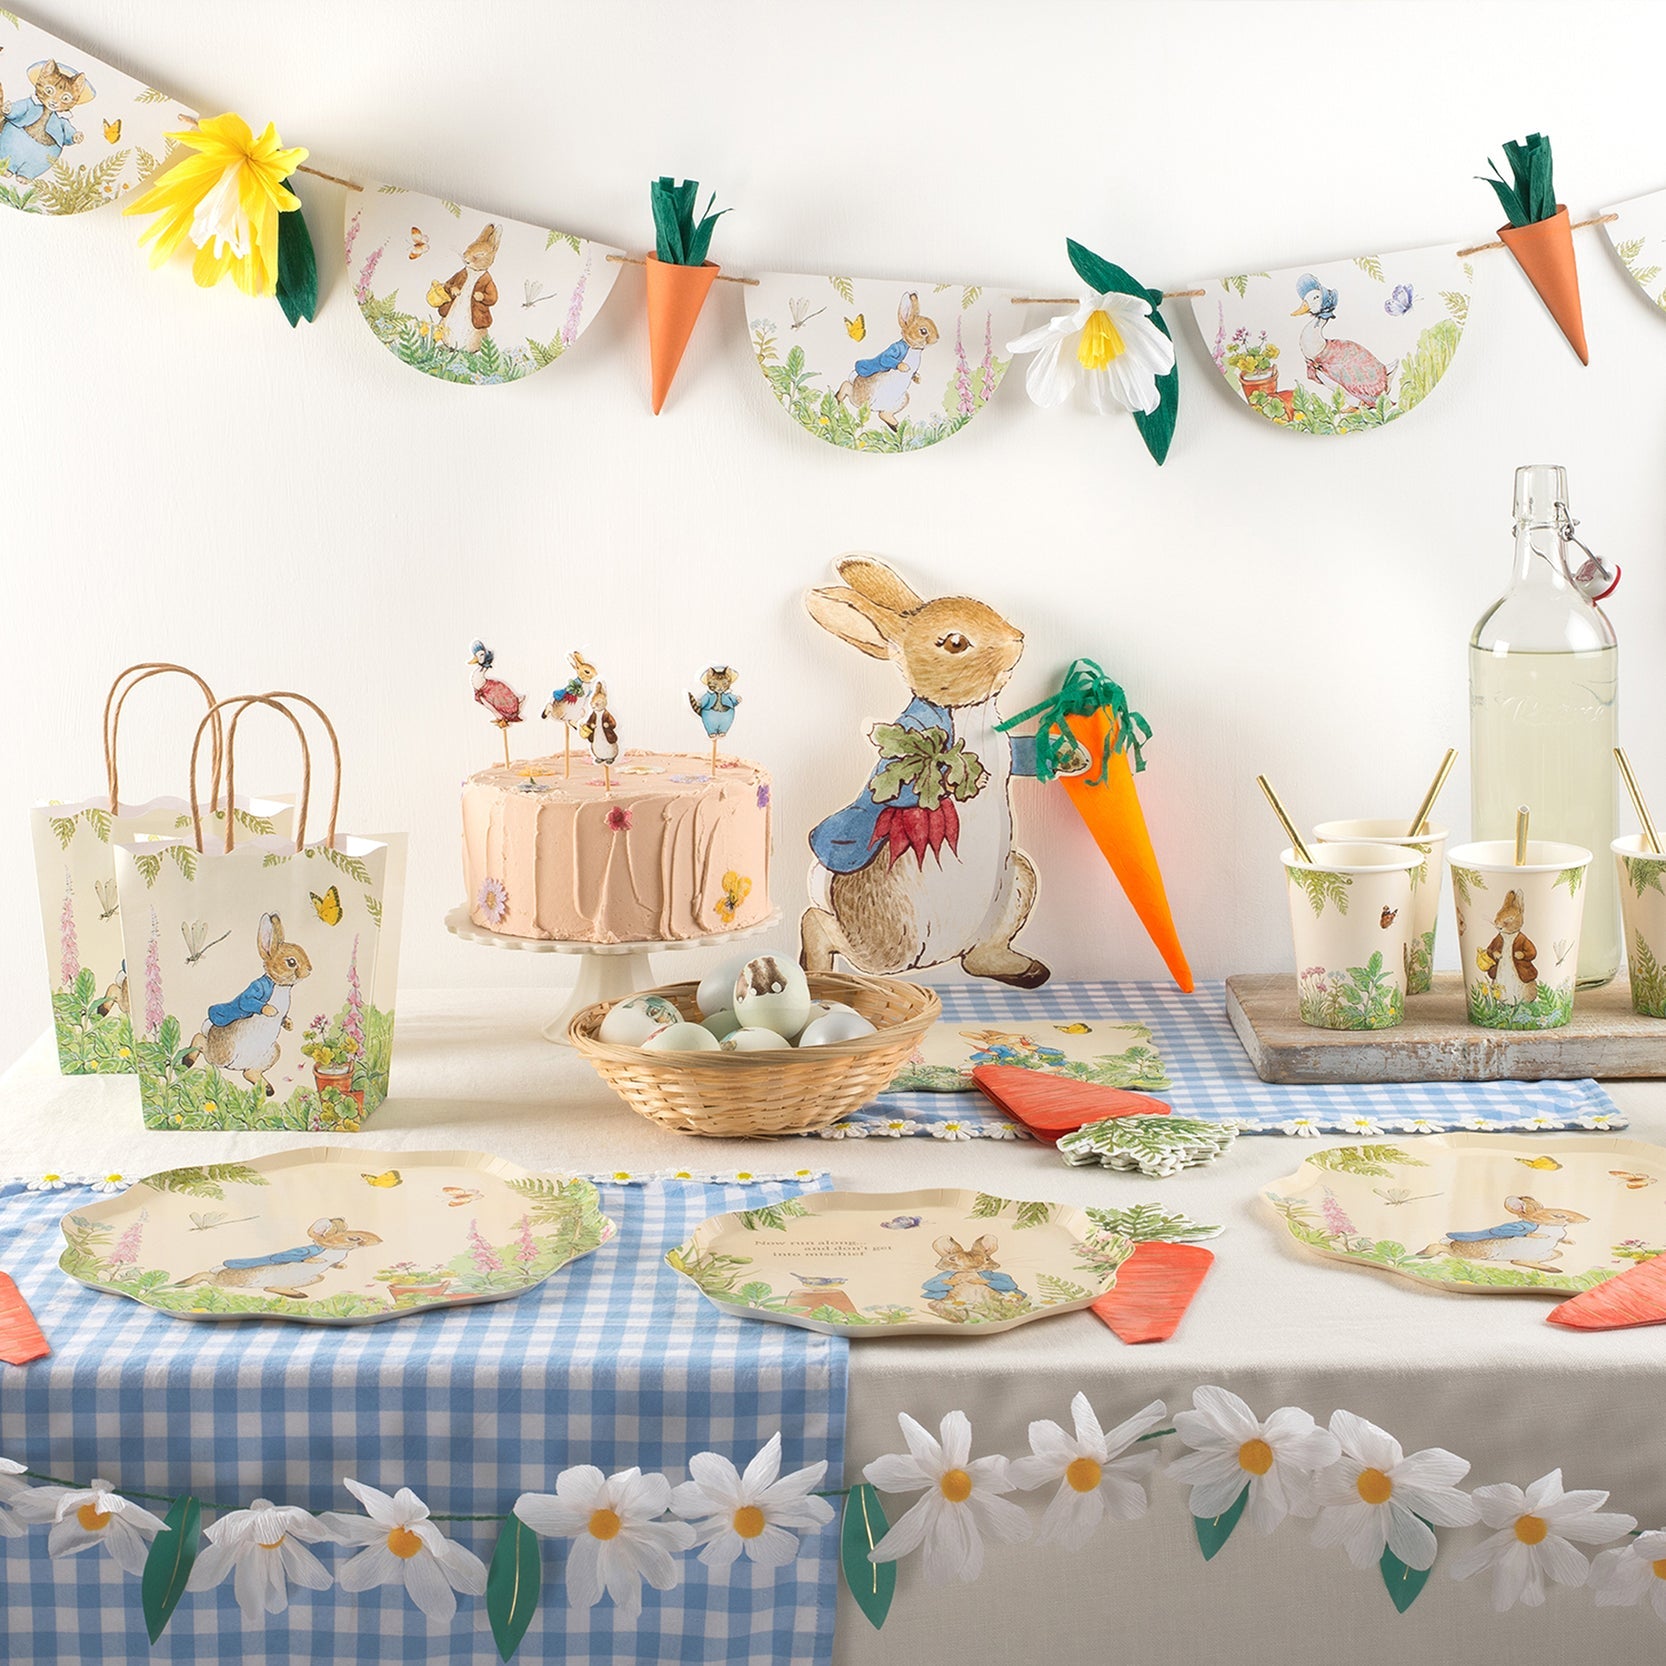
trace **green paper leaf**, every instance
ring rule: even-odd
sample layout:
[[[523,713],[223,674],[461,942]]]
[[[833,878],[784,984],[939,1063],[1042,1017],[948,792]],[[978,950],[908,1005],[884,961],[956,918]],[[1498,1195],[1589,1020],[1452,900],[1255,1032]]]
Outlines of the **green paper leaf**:
[[[1220,1516],[1213,1518],[1194,1517],[1194,1529],[1205,1560],[1211,1560],[1225,1544],[1236,1526],[1246,1506],[1249,1495],[1249,1482],[1245,1486],[1231,1506]]]
[[[505,1520],[490,1563],[486,1593],[487,1616],[502,1660],[509,1661],[519,1647],[539,1602],[542,1579],[541,1551],[535,1534],[512,1512]]]
[[[1408,1567],[1390,1550],[1385,1548],[1379,1564],[1382,1579],[1398,1612],[1405,1613],[1421,1592],[1429,1578],[1433,1568],[1419,1570]]]
[[[276,298],[292,328],[303,319],[311,322],[317,314],[318,280],[316,259],[312,241],[301,209],[280,212],[276,288]]]
[[[871,1563],[869,1553],[885,1534],[888,1524],[875,1488],[864,1481],[849,1490],[842,1521],[840,1555],[844,1578],[860,1609],[876,1630],[883,1627],[896,1590],[896,1563]]]
[[[695,217],[698,183],[693,181],[674,182],[669,176],[662,176],[650,185],[651,208],[656,230],[656,254],[658,259],[669,264],[700,266],[706,261],[716,221],[726,210],[714,212],[715,191],[709,199],[703,216],[696,222]]]
[[[187,1496],[176,1500],[166,1514],[164,1529],[153,1538],[142,1573],[142,1605],[150,1642],[156,1644],[186,1589],[187,1580],[197,1556],[201,1529],[201,1507],[195,1497]]]

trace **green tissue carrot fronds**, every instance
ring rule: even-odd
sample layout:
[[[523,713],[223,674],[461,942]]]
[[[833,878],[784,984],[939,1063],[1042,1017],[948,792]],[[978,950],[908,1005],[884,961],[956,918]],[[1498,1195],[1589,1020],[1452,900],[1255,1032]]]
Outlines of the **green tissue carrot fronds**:
[[[1553,181],[1551,141],[1544,134],[1532,134],[1524,141],[1506,141],[1504,150],[1513,175],[1513,183],[1505,181],[1489,158],[1494,177],[1480,176],[1494,191],[1511,225],[1520,227],[1550,219],[1558,212]]]
[[[664,263],[700,267],[706,260],[716,221],[726,210],[713,212],[715,191],[709,199],[704,213],[697,221],[695,217],[698,181],[675,182],[667,175],[651,183],[651,204],[656,233],[656,255]]]

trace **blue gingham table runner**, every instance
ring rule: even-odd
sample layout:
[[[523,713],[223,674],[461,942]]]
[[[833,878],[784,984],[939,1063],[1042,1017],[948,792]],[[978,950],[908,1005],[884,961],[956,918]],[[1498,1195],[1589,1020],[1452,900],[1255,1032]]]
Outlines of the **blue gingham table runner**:
[[[1239,1122],[1244,1132],[1293,1135],[1352,1134],[1367,1138],[1386,1133],[1624,1128],[1628,1120],[1595,1080],[1287,1086],[1264,1083],[1256,1074],[1226,1015],[1224,983],[1201,983],[1190,996],[1167,983],[1093,982],[1050,984],[1036,991],[1017,991],[981,982],[938,986],[945,1021],[1032,1024],[1074,1019],[1134,1022],[1148,1026],[1173,1085],[1155,1092],[1178,1115]],[[859,1112],[819,1132],[824,1139],[924,1136],[946,1139],[1031,1137],[978,1092],[942,1093],[910,1091],[885,1093]]]
[[[518,1299],[355,1329],[177,1321],[122,1298],[83,1289],[58,1270],[60,1216],[94,1199],[83,1185],[42,1192],[0,1184],[0,1266],[13,1274],[55,1351],[23,1369],[0,1366],[0,1454],[52,1475],[245,1505],[256,1495],[312,1509],[356,1511],[344,1474],[391,1491],[408,1483],[436,1512],[505,1513],[523,1490],[551,1491],[559,1468],[588,1461],[610,1472],[633,1465],[684,1480],[690,1454],[708,1448],[744,1462],[779,1428],[785,1469],[827,1459],[829,1487],[842,1485],[847,1341],[722,1315],[661,1259],[707,1216],[825,1188],[825,1176],[807,1183],[599,1185],[604,1209],[620,1226],[613,1242]],[[293,1590],[288,1611],[246,1630],[230,1584],[185,1596],[156,1648],[147,1642],[138,1584],[98,1548],[52,1563],[42,1527],[21,1538],[0,1539],[0,1659],[8,1666],[121,1666],[146,1662],[254,1666],[458,1666],[497,1660],[482,1598],[461,1597],[452,1626],[431,1626],[398,1586],[364,1593]],[[663,1595],[644,1585],[641,1619],[618,1624],[608,1598],[587,1613],[566,1606],[563,1540],[544,1540],[544,1596],[517,1658],[529,1662],[827,1666],[832,1654],[838,1523],[803,1534],[803,1554],[787,1569],[708,1571],[691,1551],[678,1558],[682,1583]],[[457,1522],[443,1527],[489,1562],[497,1526]],[[338,1570],[349,1551],[320,1547],[326,1565]]]

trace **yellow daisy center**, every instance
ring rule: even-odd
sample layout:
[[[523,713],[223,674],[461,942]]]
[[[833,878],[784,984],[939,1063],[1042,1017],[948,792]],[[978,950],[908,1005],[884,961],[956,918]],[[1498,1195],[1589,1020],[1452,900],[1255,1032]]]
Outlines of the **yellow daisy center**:
[[[1376,1468],[1366,1468],[1359,1475],[1356,1486],[1360,1498],[1369,1505],[1380,1505],[1388,1501],[1393,1491],[1393,1483],[1386,1473]]]
[[[77,1519],[81,1527],[88,1532],[99,1532],[105,1529],[112,1518],[110,1513],[101,1511],[91,1502],[78,1507]]]
[[[397,1557],[407,1560],[413,1558],[424,1548],[423,1541],[414,1531],[404,1526],[396,1526],[387,1535],[387,1548]]]
[[[744,1539],[755,1539],[765,1530],[766,1519],[762,1510],[754,1505],[745,1505],[735,1511],[732,1520],[733,1528],[737,1535]]]
[[[1666,1557],[1652,1562],[1651,1566],[1654,1576],[1658,1579],[1666,1580]]]
[[[1241,1469],[1253,1475],[1260,1476],[1269,1472],[1273,1463],[1273,1453],[1269,1443],[1259,1438],[1254,1438],[1242,1444],[1238,1452],[1238,1462]]]
[[[621,1518],[614,1510],[603,1508],[593,1512],[589,1520],[587,1529],[590,1535],[599,1540],[607,1541],[617,1537],[622,1527]]]
[[[1078,1493],[1088,1493],[1094,1491],[1101,1483],[1103,1472],[1101,1464],[1090,1457],[1080,1456],[1073,1460],[1067,1467],[1064,1478],[1069,1486]]]
[[[1517,1519],[1514,1525],[1514,1533],[1519,1542],[1530,1546],[1540,1544],[1548,1535],[1548,1524],[1538,1516],[1527,1514]]]
[[[971,1477],[964,1469],[955,1468],[947,1471],[942,1475],[939,1485],[942,1496],[950,1502],[957,1504],[964,1503],[970,1496],[973,1489]]]
[[[1109,315],[1102,309],[1096,309],[1090,314],[1083,327],[1077,348],[1077,357],[1080,364],[1089,371],[1103,369],[1126,351],[1124,340]]]

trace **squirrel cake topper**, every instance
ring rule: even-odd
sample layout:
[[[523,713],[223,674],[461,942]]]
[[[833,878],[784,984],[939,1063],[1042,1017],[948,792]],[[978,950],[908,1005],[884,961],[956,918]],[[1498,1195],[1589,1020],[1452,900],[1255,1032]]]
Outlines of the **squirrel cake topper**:
[[[495,660],[494,653],[477,638],[471,645],[470,661],[473,697],[487,712],[492,722],[503,734],[505,768],[510,764],[508,726],[521,721],[525,697],[512,689],[508,683],[490,674]]]
[[[688,697],[692,711],[698,716],[711,743],[711,773],[714,781],[717,775],[718,739],[729,732],[741,697],[731,692],[739,674],[731,665],[709,666],[701,676],[704,692],[698,696],[691,692]]]

